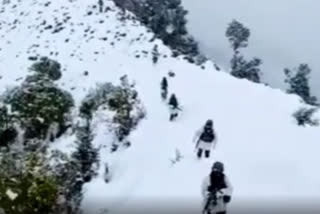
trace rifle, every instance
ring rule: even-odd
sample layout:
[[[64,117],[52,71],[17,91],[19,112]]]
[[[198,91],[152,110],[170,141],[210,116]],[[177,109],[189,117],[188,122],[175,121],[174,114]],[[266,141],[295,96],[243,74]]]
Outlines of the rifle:
[[[209,205],[216,206],[217,204],[217,202],[216,191],[214,192],[209,193],[206,203],[203,210],[203,214],[206,214],[210,212],[209,207],[211,206]]]
[[[220,192],[217,190],[213,190],[215,191],[211,191],[208,196],[206,203],[203,210],[203,214],[210,214],[210,206],[213,207],[215,207],[217,204],[218,197],[217,196],[217,192]]]

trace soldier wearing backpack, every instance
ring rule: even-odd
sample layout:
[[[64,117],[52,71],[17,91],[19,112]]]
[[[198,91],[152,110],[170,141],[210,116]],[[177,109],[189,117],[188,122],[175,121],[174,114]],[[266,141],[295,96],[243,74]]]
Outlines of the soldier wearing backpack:
[[[210,152],[212,148],[215,148],[217,140],[217,137],[213,129],[213,122],[210,118],[208,121],[207,119],[205,126],[198,131],[195,136],[193,140],[196,144],[197,154],[198,158],[201,158],[203,152],[205,153],[205,157],[208,158],[210,157]]]
[[[203,197],[203,214],[226,214],[227,208],[227,204],[230,203],[232,194],[233,192],[233,188],[228,178],[224,173],[224,164],[218,161],[213,164],[212,169],[209,175],[204,178],[201,188],[201,192]]]

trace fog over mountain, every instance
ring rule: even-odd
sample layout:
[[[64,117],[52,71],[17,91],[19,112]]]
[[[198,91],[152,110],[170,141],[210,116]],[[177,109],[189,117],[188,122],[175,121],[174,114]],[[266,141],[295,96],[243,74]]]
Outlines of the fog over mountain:
[[[188,18],[190,31],[200,42],[202,50],[227,70],[231,56],[231,50],[225,35],[225,31],[228,24],[232,19],[236,19],[241,22],[251,30],[251,36],[249,42],[249,47],[245,50],[248,57],[258,56],[264,61],[262,68],[264,74],[263,81],[269,83],[273,86],[283,88],[285,87],[283,80],[284,79],[283,68],[287,67],[291,68],[296,66],[300,63],[308,63],[312,69],[312,78],[310,83],[312,88],[312,93],[320,98],[320,63],[319,59],[320,53],[320,31],[318,22],[320,19],[320,1],[316,0],[262,0],[258,1],[252,0],[203,0],[199,1],[189,0],[183,0],[184,5],[189,12]]]

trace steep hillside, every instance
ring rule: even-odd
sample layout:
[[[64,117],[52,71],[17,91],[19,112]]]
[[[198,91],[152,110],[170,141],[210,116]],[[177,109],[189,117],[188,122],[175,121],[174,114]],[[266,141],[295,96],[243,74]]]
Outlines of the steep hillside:
[[[6,87],[19,84],[25,77],[34,56],[47,56],[60,62],[63,68],[63,78],[59,81],[59,85],[73,94],[77,107],[88,91],[98,83],[109,82],[117,83],[122,75],[126,74],[136,82],[136,87],[147,112],[147,116],[129,138],[133,145],[124,151],[110,153],[111,136],[101,115],[95,115],[95,145],[102,145],[100,175],[85,186],[85,197],[82,205],[86,213],[94,213],[104,209],[112,213],[130,210],[145,211],[152,208],[163,209],[173,212],[178,209],[200,212],[201,197],[200,192],[200,182],[207,175],[214,159],[225,162],[226,170],[234,187],[234,195],[231,210],[234,214],[240,208],[253,208],[261,203],[272,205],[275,199],[278,203],[289,199],[305,201],[309,198],[315,201],[320,198],[320,174],[316,169],[320,159],[318,155],[320,132],[319,127],[298,127],[292,115],[302,105],[296,96],[290,96],[278,90],[234,78],[225,73],[215,70],[212,62],[207,62],[203,68],[189,63],[181,58],[171,57],[171,51],[158,40],[149,41],[154,36],[129,15],[125,18],[110,0],[105,2],[106,12],[100,13],[96,0],[78,1],[65,1],[59,0],[44,2],[33,0],[12,0],[7,4],[2,4],[0,12],[0,92],[4,91]],[[192,140],[196,130],[200,128],[208,118],[213,118],[218,137],[218,144],[211,160],[196,160]],[[184,110],[176,121],[170,123],[167,105],[160,99],[160,81],[165,75],[169,79],[169,93],[175,93]],[[65,136],[61,141],[55,142],[53,146],[63,149],[73,149],[72,137]],[[103,165],[107,162],[110,166],[113,178],[109,184],[103,181]],[[151,51],[157,43],[160,55],[158,63],[153,65]],[[183,157],[179,163],[172,164],[177,149]],[[170,71],[175,73],[175,77],[168,77]],[[83,74],[88,70],[88,75]]]

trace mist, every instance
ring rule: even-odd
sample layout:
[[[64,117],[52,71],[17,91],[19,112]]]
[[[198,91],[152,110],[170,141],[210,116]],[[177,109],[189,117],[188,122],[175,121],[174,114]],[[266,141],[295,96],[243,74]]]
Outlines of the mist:
[[[248,59],[255,56],[263,59],[262,72],[262,81],[268,83],[272,86],[278,88],[285,89],[284,77],[283,69],[296,67],[301,63],[308,63],[312,70],[310,83],[311,87],[311,93],[320,98],[320,22],[320,0],[214,0],[182,0],[184,6],[189,12],[188,17],[188,28],[190,32],[199,42],[201,50],[214,61],[228,71],[229,69],[229,64],[232,54],[231,49],[225,34],[226,29],[229,23],[234,19],[238,20],[251,30],[251,34],[249,41],[249,47],[242,50]]]

